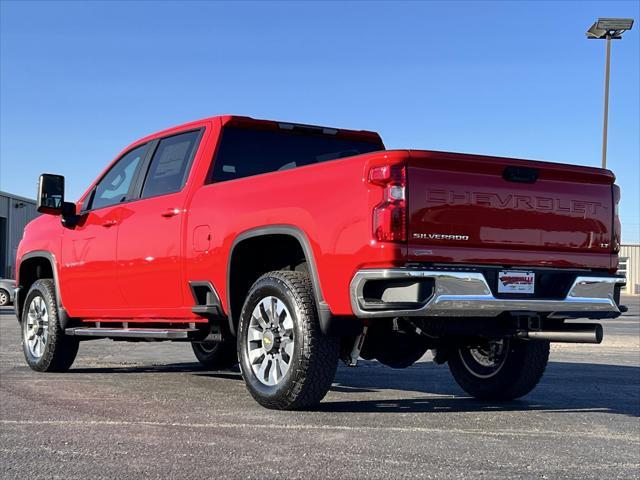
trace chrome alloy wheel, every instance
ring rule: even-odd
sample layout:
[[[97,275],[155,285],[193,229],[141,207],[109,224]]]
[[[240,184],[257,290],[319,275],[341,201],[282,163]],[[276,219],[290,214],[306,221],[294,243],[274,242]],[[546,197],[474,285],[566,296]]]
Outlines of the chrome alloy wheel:
[[[253,372],[261,383],[268,386],[274,386],[280,383],[288,371],[291,365],[294,351],[294,344],[293,319],[284,302],[273,296],[269,296],[262,299],[253,310],[247,333],[247,342],[248,356]]]
[[[29,352],[33,357],[38,358],[42,357],[48,339],[49,319],[46,303],[41,296],[35,296],[32,300],[29,306],[26,320],[23,325],[23,333],[24,341],[28,348]]]
[[[506,362],[509,350],[509,342],[507,338],[502,340],[488,342],[484,345],[462,347],[457,350],[462,363],[469,373],[479,378],[490,378],[497,374],[502,368]]]
[[[0,289],[0,306],[4,306],[8,304],[9,302],[9,297],[7,293],[4,290]]]

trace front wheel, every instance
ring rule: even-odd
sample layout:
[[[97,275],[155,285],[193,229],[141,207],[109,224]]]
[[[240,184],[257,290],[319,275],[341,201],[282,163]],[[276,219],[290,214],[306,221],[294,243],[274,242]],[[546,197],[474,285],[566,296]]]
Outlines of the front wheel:
[[[476,344],[460,346],[451,351],[448,362],[450,370],[455,380],[467,393],[479,399],[504,401],[519,398],[530,392],[537,384],[541,378],[548,362],[549,354],[549,342],[539,341],[524,341],[505,338],[498,341],[480,341]]]
[[[248,390],[258,403],[268,408],[286,410],[307,408],[320,402],[328,391],[334,378],[339,357],[339,339],[326,336],[321,332],[310,279],[307,273],[288,271],[276,271],[265,274],[254,283],[242,309],[238,332],[238,355],[242,371]]]
[[[78,351],[79,341],[73,337],[66,336],[59,322],[54,282],[49,279],[36,280],[31,287],[26,297],[21,321],[22,333],[22,345],[25,358],[29,366],[34,370],[44,372],[60,372],[68,370],[74,361]]]

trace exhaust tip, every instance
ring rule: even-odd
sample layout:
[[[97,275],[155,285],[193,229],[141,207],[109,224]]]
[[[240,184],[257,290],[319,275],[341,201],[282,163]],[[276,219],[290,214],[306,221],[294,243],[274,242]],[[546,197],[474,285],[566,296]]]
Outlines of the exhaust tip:
[[[602,325],[600,324],[596,324],[594,333],[595,335],[596,344],[600,344],[602,342],[604,334]]]
[[[540,340],[563,343],[583,343],[600,344],[603,339],[603,329],[601,324],[566,324],[556,330],[544,330],[523,332],[520,336],[533,340]]]

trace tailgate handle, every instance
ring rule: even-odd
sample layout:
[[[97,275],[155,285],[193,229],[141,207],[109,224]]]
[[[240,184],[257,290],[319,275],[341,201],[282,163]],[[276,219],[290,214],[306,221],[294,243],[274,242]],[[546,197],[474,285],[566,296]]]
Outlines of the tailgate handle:
[[[537,181],[539,173],[538,169],[526,167],[507,166],[503,172],[503,176],[504,180],[512,182],[523,183],[534,183]]]

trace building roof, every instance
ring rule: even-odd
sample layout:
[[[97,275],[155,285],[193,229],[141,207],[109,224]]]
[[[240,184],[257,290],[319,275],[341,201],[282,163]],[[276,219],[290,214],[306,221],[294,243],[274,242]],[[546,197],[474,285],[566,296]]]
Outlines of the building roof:
[[[3,196],[21,201],[30,203],[34,205],[36,204],[36,200],[28,198],[18,195],[3,191],[0,191],[0,196]]]

